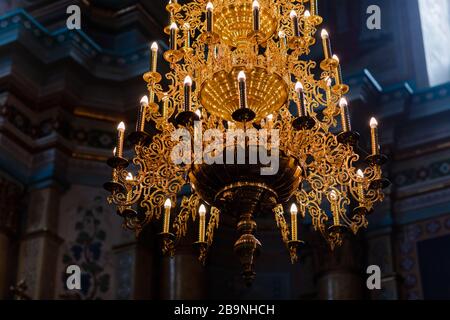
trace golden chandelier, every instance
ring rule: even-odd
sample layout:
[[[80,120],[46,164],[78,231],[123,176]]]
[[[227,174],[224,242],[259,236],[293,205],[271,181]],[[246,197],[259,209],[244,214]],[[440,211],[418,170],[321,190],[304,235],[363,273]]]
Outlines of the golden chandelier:
[[[304,220],[308,212],[315,231],[320,231],[333,249],[342,243],[344,233],[348,231],[356,234],[361,227],[368,227],[367,215],[373,211],[373,204],[384,199],[382,190],[390,183],[382,177],[381,167],[387,158],[380,153],[378,141],[378,123],[372,118],[370,122],[372,151],[362,162],[357,151],[359,134],[352,131],[347,103],[344,97],[350,88],[343,83],[339,59],[332,52],[329,33],[323,29],[320,34],[324,57],[318,66],[315,61],[300,59],[310,53],[310,47],[316,43],[316,32],[323,19],[318,15],[317,0],[194,0],[182,5],[176,0],[170,0],[166,8],[170,16],[170,25],[164,28],[170,39],[170,49],[163,54],[170,67],[164,85],[157,67],[158,47],[155,42],[151,47],[150,70],[143,75],[150,95],[141,100],[136,130],[127,137],[134,149],[131,165],[124,155],[125,124],[118,125],[118,145],[108,163],[113,169],[111,181],[104,185],[111,194],[107,199],[116,205],[126,227],[138,233],[153,220],[161,220],[162,252],[172,255],[177,244],[186,234],[189,220],[198,220],[198,240],[195,244],[199,251],[199,259],[204,264],[221,214],[235,218],[240,236],[233,247],[242,262],[244,277],[248,283],[254,279],[254,260],[262,246],[255,236],[257,224],[255,219],[273,214],[293,263],[297,260],[298,249],[303,243],[298,236],[298,216]],[[251,151],[277,155],[278,171],[271,175],[260,174],[267,164],[249,161]],[[244,139],[227,139],[226,143],[206,146],[206,134],[212,130],[225,138],[229,131],[244,133]],[[235,159],[240,151],[244,151],[244,162],[240,164],[224,161],[228,152]],[[192,154],[179,155],[175,150],[180,144],[194,148]],[[177,202],[181,189],[190,183],[191,193]],[[188,140],[173,136],[177,128],[185,128]],[[285,218],[284,210],[287,205],[290,212],[290,227]],[[222,161],[205,163],[207,157]]]

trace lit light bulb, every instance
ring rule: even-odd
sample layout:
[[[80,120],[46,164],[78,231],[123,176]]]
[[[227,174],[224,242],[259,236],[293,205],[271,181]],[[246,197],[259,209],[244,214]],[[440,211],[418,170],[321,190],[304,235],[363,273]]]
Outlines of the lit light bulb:
[[[295,10],[292,10],[290,13],[290,18],[293,19],[297,17],[297,14]]]
[[[206,8],[208,11],[212,11],[214,8],[213,4],[210,2],[208,2]]]
[[[281,39],[285,38],[285,32],[281,30],[278,32],[278,37]]]
[[[329,38],[329,35],[326,29],[322,29],[321,34],[322,39],[326,39]]]
[[[201,113],[200,109],[197,109],[195,112],[196,115],[200,118],[201,118]]]
[[[358,178],[363,179],[364,178],[364,174],[362,170],[360,168],[359,170],[358,168],[357,173]]]
[[[342,108],[346,107],[348,106],[348,102],[346,98],[342,97],[339,102],[339,106]]]
[[[155,52],[158,51],[158,44],[155,42],[153,42],[151,46],[151,50]]]
[[[201,216],[205,216],[206,214],[206,208],[202,203],[199,208],[199,215]]]
[[[302,91],[303,91],[303,86],[301,82],[297,82],[295,86],[295,91],[298,93]]]
[[[336,199],[337,201],[338,196],[335,190],[333,190],[330,192],[330,196],[331,200],[335,201]]]
[[[332,83],[332,79],[329,77],[327,77],[327,79],[326,83],[327,87],[331,87]]]
[[[172,22],[170,26],[170,29],[173,30],[177,30],[178,28],[177,24],[174,22]]]
[[[339,63],[340,61],[337,55],[335,53],[332,57],[333,59]]]
[[[184,80],[184,85],[187,86],[192,86],[192,78],[190,76],[186,76]]]
[[[131,172],[129,172],[126,177],[126,181],[133,181],[134,178]]]
[[[116,156],[117,148],[116,146],[113,150],[113,156]]]
[[[244,81],[246,80],[246,76],[244,71],[240,71],[238,75],[238,80],[240,81]]]
[[[148,105],[149,100],[148,99],[147,95],[145,95],[141,98],[140,102],[141,106],[145,106]]]
[[[164,204],[164,208],[166,209],[170,209],[172,205],[171,200],[168,198],[167,198]]]
[[[258,1],[256,0],[253,2],[253,8],[255,9],[259,9],[260,7],[260,5]]]
[[[311,15],[309,10],[305,10],[304,15],[305,18],[309,18]]]
[[[124,122],[120,122],[117,128],[118,131],[124,132],[125,130],[125,126]]]
[[[370,126],[373,130],[374,129],[378,127],[378,120],[377,122],[376,118],[372,117],[370,121]]]
[[[292,214],[296,214],[298,213],[298,209],[295,203],[293,203],[290,209],[290,213]]]
[[[267,119],[270,123],[273,119],[273,114],[269,114],[267,117]]]

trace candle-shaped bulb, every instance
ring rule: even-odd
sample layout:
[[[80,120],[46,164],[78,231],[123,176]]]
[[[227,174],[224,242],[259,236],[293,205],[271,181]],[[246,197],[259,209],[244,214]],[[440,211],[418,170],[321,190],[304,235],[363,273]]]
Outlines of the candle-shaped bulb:
[[[291,206],[290,211],[291,214],[296,215],[298,213],[298,209],[295,203],[294,202]]]
[[[168,197],[165,201],[164,206],[165,209],[170,209],[172,205],[171,201]]]
[[[290,13],[290,16],[292,23],[293,32],[295,37],[299,37],[300,35],[300,31],[298,21],[298,17],[296,11],[292,10]]]
[[[186,76],[184,80],[184,85],[187,86],[192,86],[192,78],[190,76]]]
[[[324,56],[325,60],[326,60],[330,59],[332,55],[330,39],[329,35],[326,29],[323,29],[321,32],[322,43],[323,45]]]
[[[238,75],[239,96],[239,105],[241,109],[247,108],[247,102],[246,83],[246,76],[244,72],[245,71],[240,71]]]
[[[113,156],[116,156],[117,148],[118,147],[114,147],[113,152]]]
[[[154,52],[157,52],[159,47],[158,46],[157,42],[153,42],[151,46],[151,50]]]
[[[337,61],[338,64],[334,72],[335,72],[335,77],[337,86],[342,84],[342,71],[340,63],[340,61],[337,55],[334,54],[332,57],[333,60]]]
[[[197,118],[201,118],[201,113],[200,109],[197,109],[195,112],[195,114],[199,117]]]
[[[134,178],[132,173],[130,172],[129,172],[126,177],[126,181],[133,181]]]
[[[246,76],[244,71],[240,71],[238,74],[238,81],[241,82],[246,80]]]
[[[327,87],[331,87],[332,83],[332,79],[329,77],[327,77],[326,83]]]
[[[380,152],[380,150],[378,138],[378,122],[375,118],[371,118],[370,122],[371,134],[371,139],[372,155],[378,155]]]
[[[298,102],[297,107],[298,107],[297,114],[298,112],[298,117],[302,117],[307,116],[305,103],[304,102],[304,90],[303,86],[301,82],[297,82],[295,86],[295,90],[297,94],[298,98]]]
[[[169,233],[170,229],[170,212],[172,205],[171,200],[168,198],[167,198],[164,204],[164,208],[165,208],[164,212],[163,227],[163,233]]]
[[[338,196],[335,190],[332,190],[330,193],[330,198],[332,201],[336,201],[338,198]]]
[[[118,131],[123,132],[125,131],[125,126],[124,122],[120,122],[117,128]]]
[[[358,169],[357,172],[357,177],[361,179],[365,178],[364,177],[364,172],[360,169]]]
[[[170,26],[170,49],[173,50],[177,50],[177,37],[178,27],[176,23],[174,22],[172,22]]]
[[[140,103],[140,105],[143,106],[149,105],[148,104],[149,101],[147,95],[145,95],[141,98]]]
[[[206,214],[206,208],[202,203],[199,208],[199,215],[201,216],[205,216]]]
[[[346,132],[351,131],[350,114],[349,116],[348,108],[348,104],[347,99],[343,97],[343,98],[340,99],[339,104],[341,116],[341,124],[343,132]]]
[[[311,15],[310,11],[309,10],[305,10],[304,15],[305,18],[309,18]]]
[[[253,3],[253,27],[254,31],[259,31],[260,29],[260,5],[258,1],[256,0]]]
[[[281,39],[285,38],[285,32],[281,30],[278,32],[278,37]]]
[[[185,111],[191,111],[191,93],[192,83],[192,79],[189,75],[185,77],[184,82],[184,95]]]
[[[370,121],[370,126],[373,130],[374,129],[378,128],[378,120],[377,122],[376,118],[372,117]]]
[[[269,114],[267,117],[267,119],[269,122],[273,121],[273,114]]]
[[[208,2],[206,7],[207,13],[206,11],[206,16],[207,32],[209,33],[213,32],[213,11],[214,7],[212,3],[210,2]]]
[[[157,66],[158,48],[159,50],[158,44],[155,42],[153,42],[150,47],[151,51],[150,58],[150,67],[152,72],[156,72]]]

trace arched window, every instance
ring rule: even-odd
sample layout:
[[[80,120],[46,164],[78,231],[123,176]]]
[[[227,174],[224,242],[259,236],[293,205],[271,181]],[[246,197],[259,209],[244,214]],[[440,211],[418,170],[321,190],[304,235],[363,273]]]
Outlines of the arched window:
[[[419,0],[419,5],[420,15],[424,46],[425,51],[426,67],[428,75],[428,82],[430,86],[436,86],[450,81],[450,0]]]

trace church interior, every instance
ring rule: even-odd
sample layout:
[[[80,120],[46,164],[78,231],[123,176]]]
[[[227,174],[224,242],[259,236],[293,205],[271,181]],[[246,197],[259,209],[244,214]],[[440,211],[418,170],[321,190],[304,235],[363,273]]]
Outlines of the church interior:
[[[156,56],[159,72],[164,75],[172,69],[163,53],[173,49],[167,29],[171,22],[165,0],[0,0],[0,299],[55,300],[216,300],[227,299],[252,300],[450,300],[450,4],[449,0],[340,0],[298,1],[300,7],[315,3],[323,22],[318,28],[315,44],[307,54],[309,59],[320,61],[323,54],[319,31],[325,27],[331,35],[332,48],[342,64],[342,80],[350,89],[346,96],[354,130],[361,134],[359,144],[367,150],[371,147],[369,119],[373,116],[379,121],[379,147],[388,160],[383,166],[383,176],[390,181],[382,200],[366,211],[368,224],[357,233],[342,233],[343,243],[332,250],[310,219],[300,219],[297,235],[306,243],[298,249],[298,260],[294,265],[272,214],[257,218],[258,227],[255,233],[263,248],[254,266],[256,276],[250,285],[241,277],[242,266],[232,247],[239,235],[234,217],[222,216],[206,260],[199,262],[199,253],[206,242],[196,242],[198,220],[190,221],[185,237],[179,242],[173,257],[160,249],[169,238],[160,237],[161,220],[151,221],[137,231],[124,228],[123,220],[103,184],[111,180],[111,168],[107,164],[117,143],[117,124],[123,120],[131,132],[140,120],[140,98],[150,92],[143,77],[149,70],[153,53],[148,44],[157,43],[160,49]],[[72,264],[81,268],[81,289],[67,289],[67,268]],[[380,288],[368,288],[369,266],[377,266],[381,272]],[[68,29],[69,6],[79,7],[81,28]],[[264,4],[290,2],[282,0],[261,0],[261,30],[267,22]],[[175,201],[189,195],[190,189],[181,188]],[[180,4],[195,2],[207,6],[204,0],[179,0]],[[131,144],[125,143],[123,153],[130,155]],[[147,123],[147,135],[156,134],[154,129]],[[214,0],[216,8],[229,0]],[[215,182],[203,182],[206,191]]]

